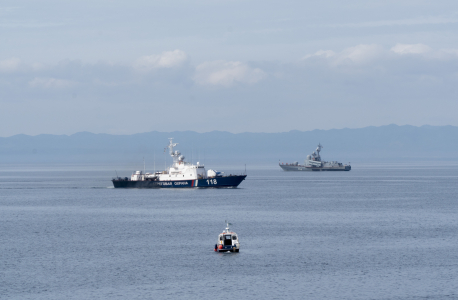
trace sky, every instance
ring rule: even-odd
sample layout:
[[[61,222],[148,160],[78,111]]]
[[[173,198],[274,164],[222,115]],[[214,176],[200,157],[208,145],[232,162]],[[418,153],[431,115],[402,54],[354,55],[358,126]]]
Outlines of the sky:
[[[0,137],[22,134],[71,134],[83,131],[96,133],[127,134],[154,131],[179,131],[280,132],[295,130],[354,128],[392,124],[403,125],[458,125],[458,1],[389,0],[383,1],[328,0],[320,1],[261,0],[115,1],[111,0],[51,1],[2,0],[0,4]]]

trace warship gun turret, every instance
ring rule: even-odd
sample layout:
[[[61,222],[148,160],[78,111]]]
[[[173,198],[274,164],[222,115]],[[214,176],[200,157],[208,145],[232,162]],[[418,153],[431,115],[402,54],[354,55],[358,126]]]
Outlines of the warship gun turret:
[[[223,175],[223,172],[219,172],[214,170],[206,170],[204,165],[197,162],[196,165],[185,161],[185,157],[178,151],[173,149],[177,145],[171,138],[168,147],[169,153],[173,160],[173,164],[167,169],[163,171],[150,173],[144,173],[141,171],[137,171],[131,175],[131,178],[125,177],[124,178],[118,177],[111,179],[115,188],[215,188],[230,187],[235,188],[246,178],[247,174],[237,175],[230,174],[228,175]]]
[[[345,165],[336,161],[322,161],[320,156],[320,152],[323,146],[319,143],[315,151],[311,155],[307,155],[304,165],[300,165],[298,162],[290,163],[279,163],[279,166],[285,171],[351,171],[351,164]]]

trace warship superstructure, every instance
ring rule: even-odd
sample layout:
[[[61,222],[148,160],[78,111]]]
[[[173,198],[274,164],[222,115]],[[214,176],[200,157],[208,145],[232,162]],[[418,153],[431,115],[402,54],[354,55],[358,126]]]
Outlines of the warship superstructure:
[[[309,155],[308,154],[303,166],[297,162],[291,163],[279,163],[279,166],[285,171],[351,171],[351,164],[345,165],[336,161],[322,161],[320,156],[320,152],[323,147],[319,142],[315,152]]]
[[[118,177],[111,179],[115,188],[207,188],[236,187],[245,179],[247,175],[222,175],[225,173],[212,170],[206,171],[205,166],[199,162],[195,165],[184,160],[186,158],[179,152],[173,148],[178,144],[173,142],[171,138],[168,147],[171,156],[173,160],[173,164],[166,170],[160,172],[146,173],[138,171],[132,174],[130,178],[126,177],[122,178]]]

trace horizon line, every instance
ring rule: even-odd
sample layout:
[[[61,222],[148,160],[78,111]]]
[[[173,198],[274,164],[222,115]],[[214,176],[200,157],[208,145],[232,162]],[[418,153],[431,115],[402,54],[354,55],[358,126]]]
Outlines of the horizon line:
[[[9,138],[17,136],[24,136],[35,137],[43,135],[60,136],[66,136],[70,137],[74,135],[83,134],[103,135],[120,136],[130,136],[150,133],[154,132],[161,133],[176,133],[189,132],[201,134],[212,133],[217,132],[224,133],[228,133],[236,135],[239,134],[278,134],[294,132],[305,132],[320,131],[343,130],[354,130],[370,128],[372,127],[377,128],[392,126],[403,127],[413,127],[417,128],[426,127],[458,127],[454,125],[432,125],[426,124],[418,126],[408,124],[400,125],[392,123],[391,124],[381,125],[379,126],[371,125],[363,127],[352,128],[348,127],[339,128],[323,129],[300,130],[296,129],[292,129],[288,131],[272,132],[251,132],[247,131],[243,132],[233,132],[221,130],[216,130],[201,132],[190,130],[161,131],[154,130],[150,131],[140,132],[127,134],[105,133],[96,133],[88,131],[80,131],[70,134],[62,134],[42,133],[34,135],[21,133],[16,134],[8,136],[0,136],[0,138]]]

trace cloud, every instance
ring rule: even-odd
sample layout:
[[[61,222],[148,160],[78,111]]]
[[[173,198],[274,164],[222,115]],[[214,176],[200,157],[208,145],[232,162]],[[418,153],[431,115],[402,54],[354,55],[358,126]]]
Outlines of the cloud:
[[[333,56],[337,55],[336,54],[334,51],[330,50],[319,50],[313,54],[309,54],[303,57],[302,59],[305,59],[313,57],[322,57],[327,58]]]
[[[10,58],[12,59],[4,60],[0,61],[0,72],[11,72],[16,71],[21,63],[21,60],[17,58]]]
[[[163,51],[161,55],[156,55],[144,56],[138,59],[134,62],[133,66],[137,71],[146,72],[150,71],[154,69],[163,68],[170,68],[177,67],[183,64],[188,58],[185,52],[177,49],[173,51]]]
[[[212,123],[219,130],[246,130],[242,127],[272,131],[305,126],[337,126],[351,119],[354,124],[377,122],[413,122],[419,119],[420,113],[427,118],[439,118],[446,113],[446,119],[457,123],[451,113],[456,110],[458,55],[457,49],[432,49],[425,54],[411,55],[400,53],[417,52],[426,47],[417,45],[406,47],[408,43],[392,44],[386,46],[371,44],[356,44],[346,48],[316,48],[299,63],[260,61],[255,64],[239,60],[210,60],[193,66],[192,61],[186,61],[182,67],[163,69],[147,73],[134,73],[131,64],[85,63],[78,61],[65,61],[54,64],[38,65],[12,60],[2,64],[17,66],[18,71],[0,74],[1,104],[13,113],[0,109],[5,127],[10,123],[24,130],[46,131],[48,127],[29,123],[29,129],[11,116],[21,115],[27,118],[59,121],[74,118],[79,126],[100,126],[100,132],[107,130],[138,130],[137,126],[123,122],[109,122],[110,118],[124,119],[139,118],[150,118],[151,111],[163,112],[171,102],[177,103],[175,111],[178,120],[172,129],[163,127],[166,116],[157,112],[146,130],[181,130],[188,127],[204,131]],[[211,116],[210,121],[188,122],[186,116],[203,112]],[[233,116],[238,114],[242,105],[242,120],[251,115],[256,122],[237,124],[233,122]],[[317,103],[326,108],[327,119],[318,114],[310,113],[303,117]],[[90,110],[94,120],[88,122],[77,121],[83,116]],[[140,105],[132,106],[130,99],[134,99]],[[271,122],[273,116],[282,122]],[[39,110],[50,114],[40,116]],[[329,120],[341,122],[328,125]],[[360,118],[348,118],[348,116],[363,116]]]
[[[266,73],[258,68],[253,68],[239,61],[229,61],[217,60],[219,61],[205,62],[197,66],[194,78],[195,82],[201,85],[208,85],[228,87],[236,83],[254,84],[266,77]]]
[[[346,48],[340,52],[337,53],[331,50],[319,50],[313,54],[304,56],[302,59],[305,60],[313,58],[316,58],[328,60],[331,65],[336,66],[340,65],[357,64],[362,64],[367,63],[383,55],[384,50],[381,46],[374,44],[361,44],[352,47]]]
[[[337,62],[341,63],[345,61],[349,60],[354,63],[364,63],[372,60],[378,57],[382,54],[383,50],[381,46],[375,44],[365,45],[361,44],[353,47],[346,48],[339,54],[337,58]]]
[[[399,54],[421,54],[426,53],[431,51],[431,48],[428,46],[420,43],[418,44],[402,44],[398,43],[393,47],[391,49],[392,52]]]
[[[34,88],[55,89],[63,89],[72,87],[78,84],[74,81],[66,80],[63,79],[51,78],[35,77],[33,80],[29,81],[29,86]]]
[[[308,54],[303,57],[301,61],[322,61],[330,67],[355,67],[359,68],[364,66],[368,67],[381,66],[386,67],[389,62],[396,64],[401,67],[400,63],[408,61],[402,58],[410,55],[415,55],[417,59],[422,60],[426,59],[436,61],[455,61],[458,57],[458,49],[442,49],[434,50],[427,45],[421,43],[415,44],[410,44],[398,43],[390,48],[385,48],[380,45],[374,44],[362,44],[346,48],[339,52],[331,50],[321,50],[317,51],[313,54]]]
[[[359,45],[347,48],[339,52],[335,52],[331,50],[320,50],[311,55],[306,55],[297,66],[302,76],[307,77],[313,72],[314,76],[327,80],[331,77],[338,81],[351,82],[356,85],[360,85],[364,82],[372,80],[389,81],[394,80],[412,86],[422,86],[427,82],[431,85],[441,82],[452,82],[450,88],[456,84],[458,60],[458,49],[433,49],[424,44],[407,44],[400,43],[386,47],[377,44],[365,45]]]

